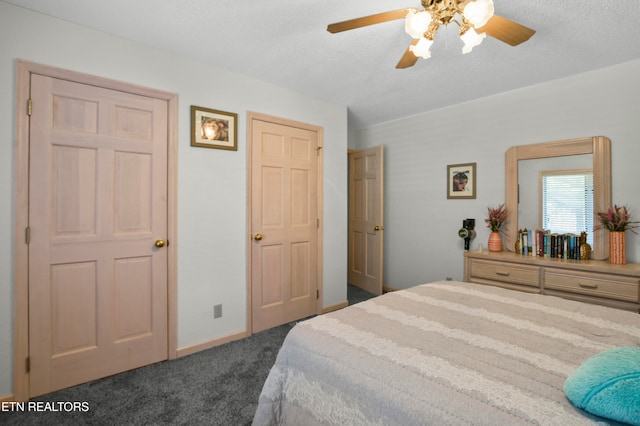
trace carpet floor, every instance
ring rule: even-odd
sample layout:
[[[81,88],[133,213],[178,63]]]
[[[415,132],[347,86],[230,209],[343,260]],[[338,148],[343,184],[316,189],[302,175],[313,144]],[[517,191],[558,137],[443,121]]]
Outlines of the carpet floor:
[[[32,399],[29,403],[45,411],[26,411],[0,412],[0,424],[5,425],[197,425],[247,425],[251,424],[263,384],[282,344],[287,334],[295,324],[294,322],[257,333],[241,340],[229,343],[174,360],[155,364],[63,390]],[[349,304],[357,303],[373,296],[369,293],[349,285],[348,290]],[[66,411],[72,402],[84,403],[79,411]]]

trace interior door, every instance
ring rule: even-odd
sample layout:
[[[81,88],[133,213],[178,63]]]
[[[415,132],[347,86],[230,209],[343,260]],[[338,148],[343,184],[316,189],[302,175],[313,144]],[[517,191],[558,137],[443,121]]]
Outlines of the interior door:
[[[252,331],[256,332],[316,314],[319,294],[318,277],[318,238],[319,225],[318,202],[318,134],[313,130],[266,121],[251,119],[251,305]]]
[[[383,173],[384,153],[382,145],[360,151],[356,151],[349,154],[349,191],[348,256],[348,282],[373,294],[381,295],[383,288],[384,234],[384,210]]]
[[[30,136],[29,209],[29,314],[30,396],[39,395],[166,359],[168,355],[167,330],[167,255],[165,238],[167,231],[167,102],[160,100],[34,74],[31,83],[32,110]]]

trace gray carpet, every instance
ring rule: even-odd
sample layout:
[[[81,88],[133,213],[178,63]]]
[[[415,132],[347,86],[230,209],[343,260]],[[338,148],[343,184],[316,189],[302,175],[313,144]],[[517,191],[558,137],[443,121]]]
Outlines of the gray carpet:
[[[0,424],[7,425],[206,425],[248,425],[252,421],[261,389],[285,336],[296,323],[289,323],[251,336],[247,338],[174,360],[156,364],[39,397],[31,401],[60,411],[34,412],[0,412]],[[373,296],[349,284],[348,289],[349,304],[357,303]],[[58,402],[77,402],[88,403],[88,411],[66,412]]]

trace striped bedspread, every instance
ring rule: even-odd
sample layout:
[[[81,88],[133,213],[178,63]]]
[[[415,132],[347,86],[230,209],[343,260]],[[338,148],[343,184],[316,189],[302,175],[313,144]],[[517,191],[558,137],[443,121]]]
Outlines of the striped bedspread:
[[[587,358],[606,349],[618,346],[640,346],[640,314],[546,296],[528,294],[494,287],[458,282],[431,283],[391,293],[297,324],[288,335],[263,388],[254,420],[255,425],[454,425],[513,425],[518,424],[579,425],[605,421],[577,410],[567,400],[562,390],[565,379]]]

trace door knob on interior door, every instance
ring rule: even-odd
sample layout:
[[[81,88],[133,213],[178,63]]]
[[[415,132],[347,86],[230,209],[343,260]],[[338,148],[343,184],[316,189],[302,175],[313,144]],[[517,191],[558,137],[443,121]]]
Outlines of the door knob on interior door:
[[[374,227],[374,231],[377,231],[384,230],[384,227],[382,226],[377,225],[375,226]]]
[[[160,239],[158,240],[156,240],[154,244],[156,246],[154,247],[160,248],[165,246],[166,242],[164,240]]]
[[[263,235],[259,233],[258,233],[254,235],[254,239],[258,241],[262,240],[263,239]]]

